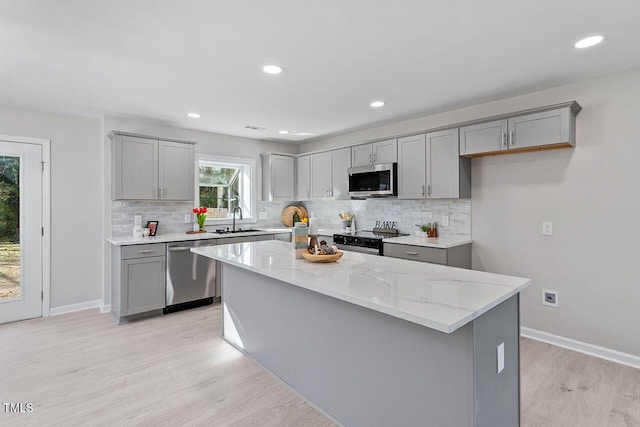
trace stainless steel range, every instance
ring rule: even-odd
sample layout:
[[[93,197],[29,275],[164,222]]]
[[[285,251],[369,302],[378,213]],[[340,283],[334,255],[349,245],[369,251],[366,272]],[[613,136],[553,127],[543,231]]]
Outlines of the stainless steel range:
[[[344,250],[378,255],[383,256],[383,240],[390,237],[405,236],[408,234],[397,233],[397,230],[375,229],[372,231],[360,231],[353,233],[338,233],[333,235],[333,242],[340,250]]]

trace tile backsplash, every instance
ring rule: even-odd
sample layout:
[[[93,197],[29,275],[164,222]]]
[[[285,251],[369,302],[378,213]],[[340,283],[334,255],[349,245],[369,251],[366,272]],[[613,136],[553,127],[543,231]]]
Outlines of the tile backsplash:
[[[192,213],[193,206],[192,202],[145,201],[130,201],[112,201],[111,219],[112,229],[112,237],[131,236],[134,223],[134,216],[140,213],[143,217],[143,225],[149,220],[155,220],[159,221],[158,228],[158,234],[180,232],[185,232],[192,229],[192,224],[184,224],[184,215]]]
[[[266,212],[267,219],[259,220],[255,227],[260,228],[284,228],[280,218],[283,209],[292,204],[303,204],[309,212],[313,212],[318,219],[320,229],[340,229],[339,212],[349,212],[355,214],[356,228],[361,229],[372,229],[377,221],[396,221],[398,230],[405,233],[413,233],[416,229],[415,224],[425,224],[429,222],[438,222],[440,236],[467,238],[471,238],[471,199],[400,200],[392,198],[376,198],[363,200],[326,200],[299,202],[257,202],[257,212]],[[143,223],[149,220],[159,220],[158,233],[184,232],[191,229],[193,225],[184,223],[184,215],[190,213],[194,203],[188,202],[144,201],[112,201],[112,237],[131,235],[135,214],[143,214]],[[449,215],[449,227],[442,226],[442,215]]]

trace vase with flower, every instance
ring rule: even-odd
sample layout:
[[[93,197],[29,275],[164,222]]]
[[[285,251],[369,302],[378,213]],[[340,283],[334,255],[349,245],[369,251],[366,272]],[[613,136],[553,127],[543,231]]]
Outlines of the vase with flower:
[[[206,231],[204,228],[204,224],[207,218],[207,208],[205,207],[201,207],[197,208],[193,208],[193,213],[196,214],[196,219],[199,227],[199,231],[202,232]]]

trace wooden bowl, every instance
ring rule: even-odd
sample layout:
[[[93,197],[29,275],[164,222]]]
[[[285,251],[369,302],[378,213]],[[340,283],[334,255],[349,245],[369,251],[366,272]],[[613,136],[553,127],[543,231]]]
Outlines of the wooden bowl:
[[[311,254],[307,252],[301,252],[304,259],[310,262],[322,263],[326,263],[335,262],[343,256],[343,251],[339,251],[335,254],[327,255],[317,255]]]

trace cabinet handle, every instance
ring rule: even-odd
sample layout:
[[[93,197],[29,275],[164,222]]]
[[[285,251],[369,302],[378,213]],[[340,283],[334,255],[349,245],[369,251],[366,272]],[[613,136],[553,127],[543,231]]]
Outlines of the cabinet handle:
[[[153,250],[140,250],[137,252],[142,253],[151,253],[155,251]]]
[[[429,184],[427,187],[427,195],[430,195],[431,193],[431,188]]]
[[[512,146],[515,144],[515,132],[513,131],[512,130],[509,134],[509,145]]]
[[[503,132],[501,134],[501,147],[505,147],[506,145],[506,134],[507,133]]]
[[[416,252],[412,252],[406,251],[405,254],[410,255],[418,255],[418,253]]]
[[[373,163],[377,162],[376,161],[376,159],[377,157],[375,152],[373,155]]]
[[[422,185],[422,194],[424,197],[425,193],[425,187],[426,186]]]
[[[370,152],[369,158],[369,162],[371,165],[372,161],[372,155]]]

